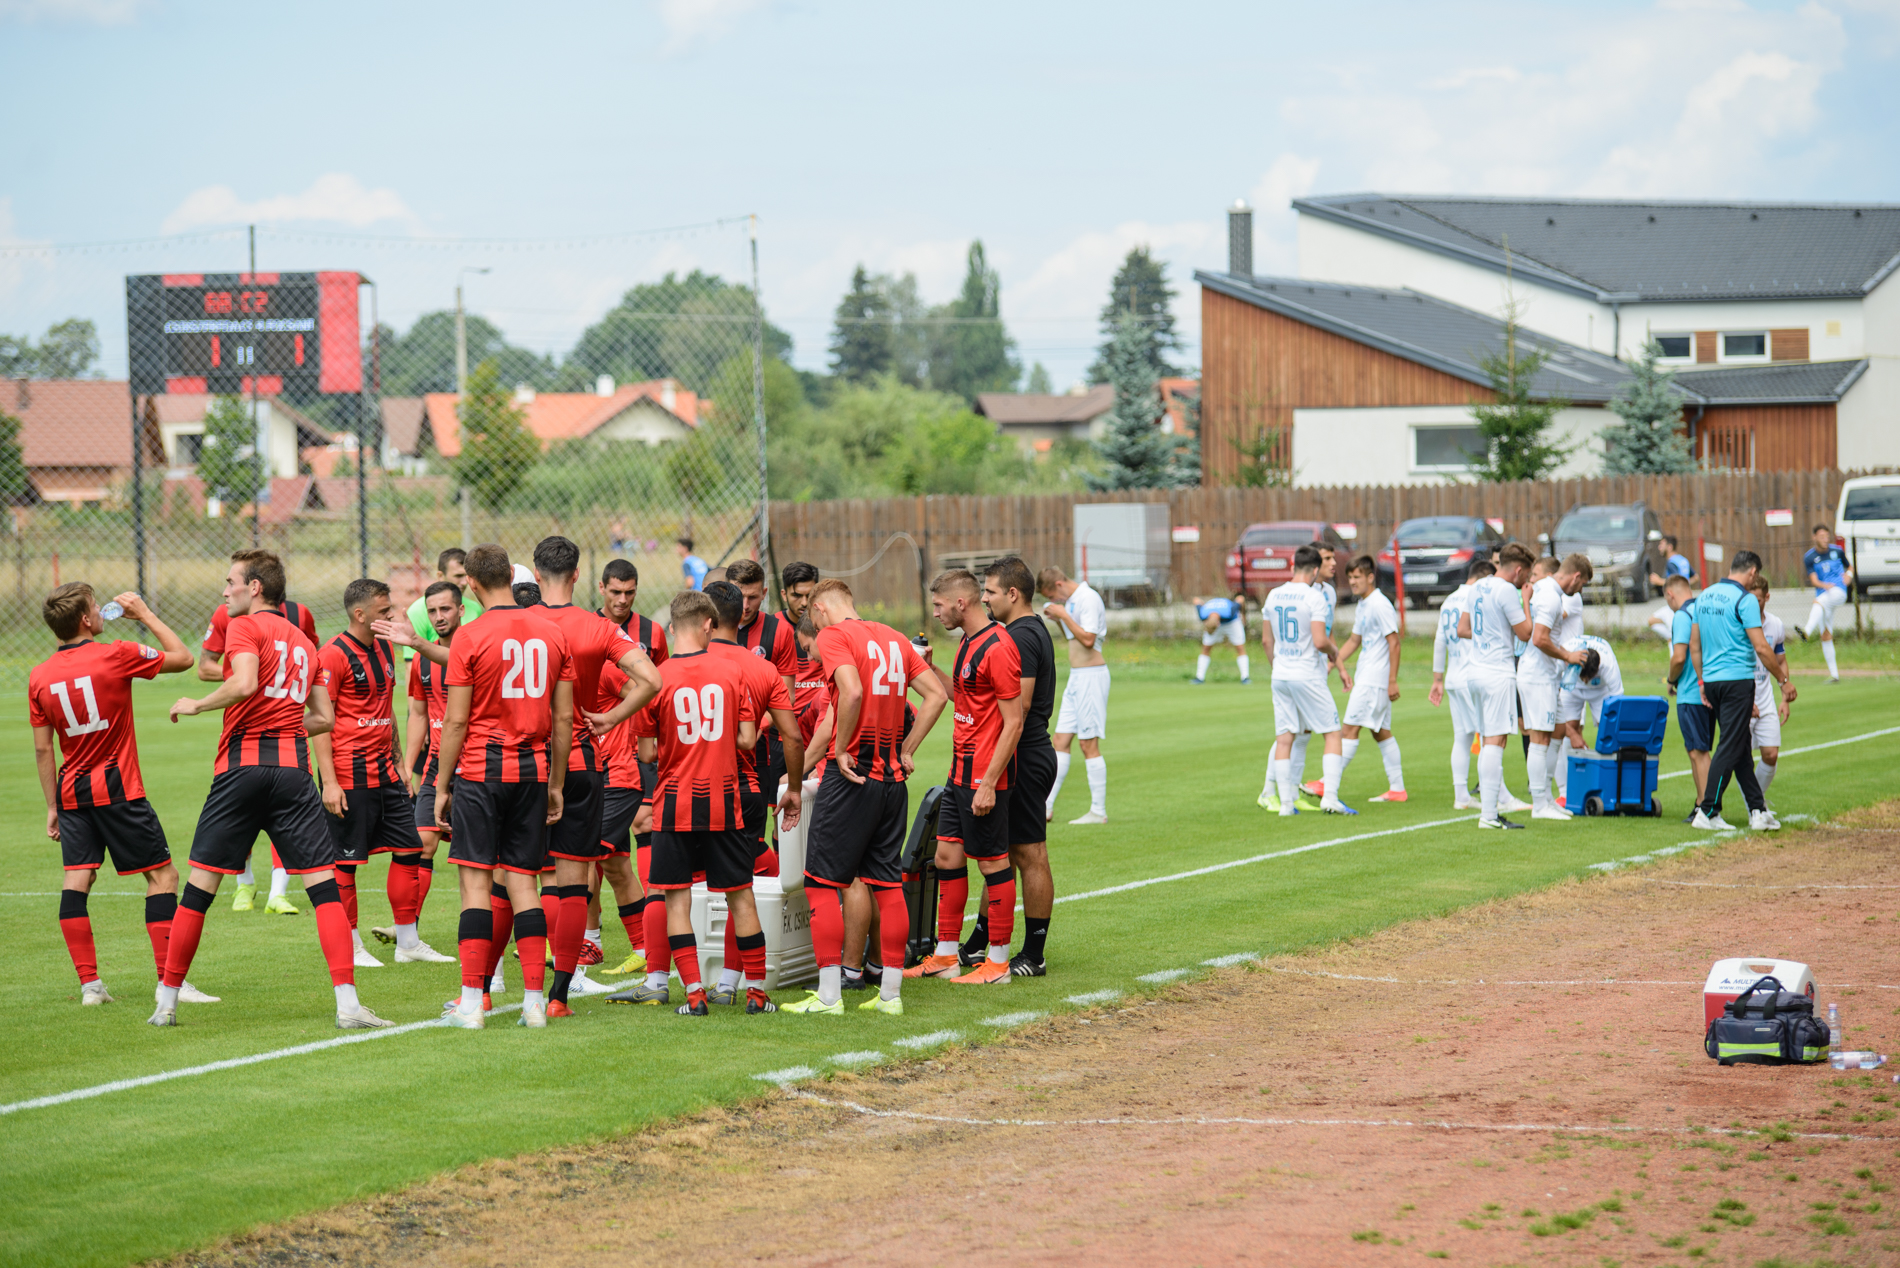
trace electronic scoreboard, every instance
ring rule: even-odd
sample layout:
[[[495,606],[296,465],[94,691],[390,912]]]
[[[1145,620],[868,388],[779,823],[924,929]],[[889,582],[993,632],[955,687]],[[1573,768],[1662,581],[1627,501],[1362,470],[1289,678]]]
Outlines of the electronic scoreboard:
[[[360,276],[353,272],[128,275],[127,302],[131,389],[135,393],[277,394],[287,389],[318,393],[357,393],[362,387],[358,294]]]

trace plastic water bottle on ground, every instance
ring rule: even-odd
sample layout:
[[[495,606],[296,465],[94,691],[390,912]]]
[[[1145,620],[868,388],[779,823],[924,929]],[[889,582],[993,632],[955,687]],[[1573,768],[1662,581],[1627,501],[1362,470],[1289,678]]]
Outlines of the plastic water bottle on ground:
[[[107,601],[100,609],[102,618],[107,621],[118,620],[124,613],[123,606],[116,601]]]
[[[1827,1012],[1829,1035],[1829,1052],[1831,1060],[1839,1055],[1842,1050],[1842,1031],[1839,1016],[1839,1008],[1838,1003],[1829,1003]]]
[[[1856,1051],[1837,1052],[1830,1053],[1830,1063],[1833,1069],[1842,1071],[1857,1070],[1870,1070],[1879,1068],[1887,1062],[1887,1055],[1870,1052]]]

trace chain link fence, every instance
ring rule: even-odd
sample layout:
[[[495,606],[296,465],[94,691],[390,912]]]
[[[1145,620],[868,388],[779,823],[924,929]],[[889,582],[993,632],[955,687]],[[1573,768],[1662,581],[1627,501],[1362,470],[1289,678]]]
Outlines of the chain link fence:
[[[114,267],[111,253],[0,251],[0,283],[32,283],[36,263],[60,289],[42,308],[112,313],[122,303],[122,340],[107,318],[0,342],[0,489],[11,512],[0,581],[0,672],[13,689],[44,653],[43,596],[60,582],[88,581],[101,596],[138,589],[189,644],[219,602],[232,551],[262,545],[285,558],[290,596],[313,610],[326,636],[345,622],[340,595],[361,574],[390,582],[399,607],[433,581],[439,553],[496,540],[520,562],[539,539],[555,532],[573,538],[590,580],[610,558],[626,558],[640,570],[642,611],[659,610],[681,583],[680,537],[712,566],[763,549],[769,509],[764,499],[764,358],[786,353],[790,341],[767,323],[757,299],[757,238],[748,219],[669,232],[671,256],[699,261],[699,268],[643,271],[620,256],[653,257],[642,237],[573,244],[457,244],[458,253],[398,238],[299,241],[293,235],[205,235],[202,244],[171,241],[133,254],[150,272]],[[446,297],[444,262],[510,251],[518,285],[522,267],[545,269],[554,291],[579,275],[594,292],[612,287],[591,314],[569,318],[565,346],[535,349],[512,334],[553,313],[528,308],[486,314],[427,302]],[[269,256],[337,259],[353,243],[375,259],[358,271],[186,271],[185,259],[253,259],[261,236]]]

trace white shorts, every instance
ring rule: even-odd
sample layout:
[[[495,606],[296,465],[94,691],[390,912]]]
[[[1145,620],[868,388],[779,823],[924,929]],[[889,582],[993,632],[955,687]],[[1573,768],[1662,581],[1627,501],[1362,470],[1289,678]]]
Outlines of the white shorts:
[[[1813,602],[1821,611],[1821,628],[1831,632],[1834,611],[1847,602],[1849,595],[1844,587],[1829,587],[1814,596]]]
[[[1465,683],[1462,679],[1455,683],[1448,680],[1445,689],[1445,698],[1455,733],[1464,736],[1476,735],[1478,731],[1479,717]]]
[[[1587,714],[1600,720],[1601,714],[1601,701],[1607,697],[1624,695],[1624,689],[1619,674],[1606,675],[1601,686],[1587,691],[1579,691],[1575,689],[1563,689],[1560,694],[1558,713],[1558,723],[1582,722]]]
[[[1665,603],[1651,614],[1648,623],[1649,628],[1667,643],[1671,640],[1674,611]]]
[[[1275,730],[1276,734],[1296,734],[1307,731],[1323,734],[1339,730],[1339,717],[1336,704],[1324,679],[1273,679],[1271,683]]]
[[[1465,688],[1473,714],[1478,724],[1477,734],[1487,736],[1515,734],[1518,722],[1518,699],[1517,684],[1512,676],[1468,675]]]
[[[1518,686],[1524,724],[1529,731],[1550,732],[1555,730],[1558,708],[1559,687],[1557,683],[1521,675]]]
[[[1778,713],[1777,693],[1772,679],[1756,683],[1754,704],[1760,715],[1751,719],[1751,746],[1758,749],[1764,747],[1779,748],[1781,744],[1781,725]]]
[[[1387,681],[1375,683],[1358,682],[1350,693],[1344,718],[1345,724],[1371,728],[1375,731],[1389,730],[1391,725],[1391,705]]]
[[[1106,712],[1110,688],[1109,667],[1103,665],[1071,669],[1062,698],[1054,733],[1075,736],[1082,739],[1101,739],[1106,735]]]
[[[1215,631],[1203,631],[1202,642],[1204,647],[1213,646],[1225,641],[1237,647],[1245,646],[1244,620],[1238,618],[1221,623]]]

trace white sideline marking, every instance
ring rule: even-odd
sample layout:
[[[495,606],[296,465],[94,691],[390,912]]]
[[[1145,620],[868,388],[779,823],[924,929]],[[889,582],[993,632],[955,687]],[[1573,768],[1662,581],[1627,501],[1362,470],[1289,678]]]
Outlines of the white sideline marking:
[[[1065,997],[1065,1002],[1082,1006],[1111,1002],[1122,998],[1123,992],[1112,987],[1099,990],[1076,994]]]
[[[1900,727],[1890,727],[1832,741],[1781,750],[1780,757],[1784,758],[1847,745],[1900,732]],[[1689,777],[1694,772],[1686,769],[1658,775],[1659,780]]]
[[[376,1040],[425,1029],[446,1027],[446,1020],[439,1017],[388,1028],[357,1032],[339,1037],[201,1065],[113,1082],[8,1104],[0,1104],[0,1115],[31,1109],[42,1108],[175,1080]],[[520,1010],[521,1004],[496,1007],[489,1016]]]
[[[1244,963],[1257,961],[1260,957],[1258,953],[1236,953],[1207,959],[1201,962],[1202,966],[1217,967],[1228,967]]]
[[[1609,871],[1628,864],[1640,864],[1695,848],[1711,842],[1731,839],[1740,834],[1743,829],[1731,829],[1727,831],[1712,832],[1705,836],[1692,839],[1645,853],[1616,860],[1588,865],[1588,870]]]
[[[774,1083],[782,1087],[799,1080],[816,1077],[817,1071],[811,1067],[801,1065],[756,1074],[751,1076],[756,1080]]]
[[[1170,982],[1193,975],[1194,970],[1186,968],[1177,968],[1159,971],[1139,976],[1136,980],[1144,983],[1159,984]]]
[[[1562,987],[1607,985],[1630,986],[1702,986],[1705,982],[1689,980],[1597,979],[1508,980],[1490,981],[1483,979],[1409,979],[1343,974],[1312,970],[1304,970],[1269,964],[1265,968],[1272,972],[1329,979],[1415,986],[1422,985],[1557,986]],[[1875,984],[1831,983],[1835,989],[1873,989],[1900,990],[1900,986]]]
[[[891,1041],[894,1046],[915,1050],[938,1045],[960,1039],[960,1032],[946,1029],[913,1036],[898,1038]]]
[[[1012,1027],[1025,1024],[1046,1016],[1045,1012],[1033,1010],[1026,1010],[1008,1013],[982,1020],[979,1024],[994,1027]]]
[[[876,1050],[846,1052],[832,1055],[829,1059],[834,1065],[854,1066],[875,1063],[884,1059],[884,1053]]]
[[[1614,1133],[1759,1137],[1768,1134],[1756,1130],[1708,1127],[1569,1124],[1497,1124],[1427,1120],[1292,1119],[1240,1117],[1114,1118],[1067,1120],[968,1118],[899,1110],[879,1110],[850,1101],[834,1100],[801,1090],[786,1089],[795,1097],[868,1116],[975,1126],[1056,1127],[1097,1126],[1212,1126],[1429,1128],[1449,1131]],[[1890,1142],[1900,1140],[1900,1136],[1839,1133],[1788,1133],[1800,1139]]]

